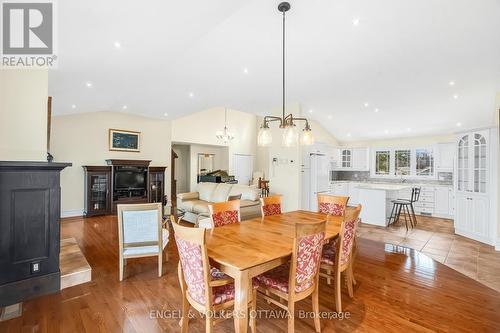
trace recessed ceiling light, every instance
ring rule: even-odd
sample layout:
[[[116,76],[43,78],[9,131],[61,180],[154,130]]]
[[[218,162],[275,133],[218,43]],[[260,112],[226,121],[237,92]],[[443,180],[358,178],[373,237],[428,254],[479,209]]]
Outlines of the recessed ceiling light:
[[[387,134],[390,132],[388,130],[384,130],[384,133]]]
[[[126,110],[128,108],[127,105],[123,105],[122,108],[122,109]]]
[[[309,113],[313,113],[313,110],[311,109],[308,110]]]
[[[329,114],[328,119],[332,119],[332,115],[330,115]]]
[[[366,101],[364,104],[364,107],[368,107],[369,105],[368,101],[367,103]]]
[[[76,105],[74,103],[71,107],[72,109],[76,109]]]
[[[86,86],[89,88],[93,87],[93,83],[91,82],[86,82]]]
[[[351,133],[347,133],[347,137],[351,137]]]
[[[358,26],[360,22],[360,21],[359,17],[354,17],[352,20],[353,27],[354,26]]]
[[[190,92],[189,95],[190,98],[193,98],[194,97],[194,93],[192,92]]]
[[[458,94],[454,94],[453,97],[454,99],[458,99],[459,98]]]
[[[456,125],[457,127],[461,127],[462,125],[462,123],[461,122],[457,122]]]
[[[449,85],[452,86],[456,85],[455,84],[455,81],[451,80],[453,81],[449,81]]]
[[[377,109],[376,107],[374,110],[375,113],[378,113],[379,111],[378,107]]]
[[[168,113],[166,113],[162,114],[166,117],[168,117]]]
[[[115,41],[114,43],[114,47],[116,48],[120,48],[121,47],[121,43],[119,41]]]
[[[249,73],[248,68],[244,68],[243,71],[243,73],[248,74]]]
[[[411,132],[411,128],[407,128],[407,131],[410,132]]]

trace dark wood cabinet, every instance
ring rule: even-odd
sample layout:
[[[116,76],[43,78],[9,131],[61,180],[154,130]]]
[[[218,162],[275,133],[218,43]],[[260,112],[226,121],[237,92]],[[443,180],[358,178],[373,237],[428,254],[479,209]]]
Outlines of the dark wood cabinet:
[[[60,171],[71,164],[67,163],[25,162],[8,162],[0,161],[0,307],[22,302],[31,298],[59,291],[60,287],[60,269],[59,265],[60,245],[60,218],[61,208]]]
[[[151,203],[164,202],[165,184],[165,167],[149,167],[149,200]]]
[[[110,214],[115,214],[117,205],[120,204],[134,204],[152,202],[160,202],[164,203],[165,181],[165,173],[166,167],[149,167],[150,160],[106,160],[108,166],[83,166],[85,173],[85,189],[84,187],[85,208],[84,215],[87,217]],[[137,179],[141,180],[143,186],[133,186]]]
[[[83,166],[85,173],[85,191],[84,195],[85,201],[85,209],[84,214],[86,217],[109,214],[111,209],[111,167],[107,166]]]

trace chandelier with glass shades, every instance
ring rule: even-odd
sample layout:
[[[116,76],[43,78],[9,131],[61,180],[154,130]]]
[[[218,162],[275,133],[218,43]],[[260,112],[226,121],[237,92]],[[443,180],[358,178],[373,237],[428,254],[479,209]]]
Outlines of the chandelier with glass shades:
[[[314,141],[311,128],[309,124],[308,119],[304,118],[295,117],[291,114],[285,115],[285,58],[285,14],[291,7],[288,2],[283,2],[279,4],[278,9],[282,13],[283,21],[283,38],[282,61],[283,70],[282,74],[283,78],[282,93],[282,117],[272,116],[265,116],[262,124],[259,130],[258,137],[258,146],[269,146],[272,142],[272,135],[269,126],[269,122],[278,122],[280,123],[279,127],[283,130],[282,145],[286,147],[293,147],[297,145],[300,137],[300,143],[304,145],[312,145]],[[305,125],[300,136],[295,122],[304,121]]]
[[[230,141],[234,139],[234,134],[231,132],[229,130],[227,126],[227,109],[225,109],[225,116],[224,127],[222,131],[217,131],[216,134],[217,139],[221,140],[224,144],[226,144]]]

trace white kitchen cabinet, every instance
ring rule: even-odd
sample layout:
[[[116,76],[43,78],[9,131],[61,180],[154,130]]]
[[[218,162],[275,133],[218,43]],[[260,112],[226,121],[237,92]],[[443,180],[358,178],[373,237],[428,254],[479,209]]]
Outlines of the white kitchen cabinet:
[[[331,169],[334,170],[339,168],[340,166],[340,152],[339,148],[333,147],[329,150],[330,155]]]
[[[495,241],[495,234],[494,225],[490,218],[490,197],[494,191],[490,190],[489,185],[496,182],[495,174],[492,170],[490,163],[494,163],[495,158],[490,159],[490,131],[486,130],[467,133],[459,135],[456,150],[457,150],[456,159],[457,172],[455,210],[455,232],[460,235],[491,244]]]
[[[432,215],[443,217],[447,217],[449,216],[450,208],[450,202],[449,198],[450,192],[448,187],[438,186],[436,188],[435,186],[434,197],[434,214]]]
[[[352,165],[352,169],[355,171],[369,171],[369,157],[368,148],[353,148],[352,151],[353,158]]]
[[[348,204],[351,205],[355,205],[359,204],[359,190],[358,185],[359,187],[360,183],[352,182],[350,183],[349,184],[349,189],[348,193],[349,199]]]
[[[349,194],[349,183],[347,182],[335,182],[331,184],[331,190],[332,194],[342,196],[348,196]]]
[[[340,160],[341,168],[344,169],[352,169],[352,165],[353,151],[352,149],[345,148],[341,148],[340,153]]]
[[[455,143],[440,143],[437,145],[436,168],[437,171],[453,172],[453,168],[455,155]]]

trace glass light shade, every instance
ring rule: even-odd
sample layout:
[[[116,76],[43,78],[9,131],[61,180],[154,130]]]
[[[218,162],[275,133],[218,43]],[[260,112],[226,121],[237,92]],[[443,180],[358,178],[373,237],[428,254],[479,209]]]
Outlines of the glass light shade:
[[[301,144],[304,145],[310,145],[314,144],[314,138],[311,129],[305,129],[302,131],[301,140]]]
[[[297,145],[298,144],[299,134],[297,129],[295,125],[289,125],[284,129],[282,141],[282,145],[285,147],[293,147]]]
[[[266,127],[262,127],[259,129],[258,138],[258,145],[261,146],[267,146],[271,145],[272,141],[272,136],[270,128]]]

